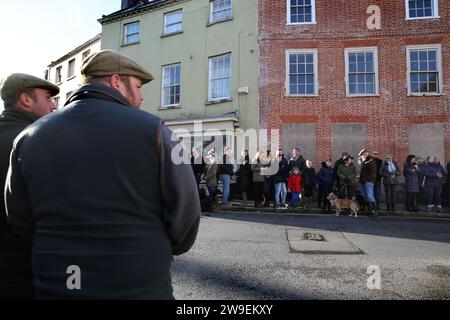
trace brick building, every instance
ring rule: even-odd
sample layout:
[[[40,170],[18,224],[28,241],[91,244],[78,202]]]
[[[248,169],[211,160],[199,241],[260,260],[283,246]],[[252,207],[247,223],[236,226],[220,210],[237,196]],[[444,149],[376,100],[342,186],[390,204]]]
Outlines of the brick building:
[[[382,155],[390,153],[402,163],[409,152],[424,156],[440,153],[443,162],[450,161],[450,126],[449,121],[450,97],[450,2],[446,0],[282,0],[260,0],[259,4],[260,84],[260,128],[280,129],[282,147],[288,152],[295,146],[300,146],[303,154],[317,163],[326,158],[337,159],[342,151],[349,151],[355,154],[364,146],[372,150],[377,149]]]

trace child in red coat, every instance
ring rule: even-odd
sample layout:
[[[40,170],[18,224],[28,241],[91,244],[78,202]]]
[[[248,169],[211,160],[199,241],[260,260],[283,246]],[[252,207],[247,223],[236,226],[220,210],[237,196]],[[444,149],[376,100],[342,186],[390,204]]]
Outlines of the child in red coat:
[[[293,208],[297,207],[300,196],[300,194],[302,190],[302,183],[301,178],[300,171],[298,167],[294,167],[292,170],[292,175],[289,177],[288,182],[288,188],[291,192],[291,198],[289,206]]]

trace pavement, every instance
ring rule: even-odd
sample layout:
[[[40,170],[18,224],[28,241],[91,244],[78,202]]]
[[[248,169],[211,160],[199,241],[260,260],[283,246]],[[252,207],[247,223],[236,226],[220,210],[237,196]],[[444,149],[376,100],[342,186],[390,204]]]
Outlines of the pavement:
[[[450,220],[445,218],[424,218],[381,216],[377,218],[324,215],[311,213],[247,212],[232,211],[228,212],[215,211],[204,213],[201,220],[199,233],[195,244],[189,252],[176,258],[172,268],[174,295],[177,299],[196,300],[240,300],[295,300],[299,299],[314,300],[330,299],[345,300],[368,299],[410,300],[423,299],[450,299]],[[311,242],[304,247],[305,233],[322,235],[329,244],[318,248],[313,234]],[[380,286],[375,288],[368,285],[372,275],[379,275]],[[359,252],[344,252],[349,249]]]
[[[289,208],[281,210],[276,210],[272,207],[255,208],[251,201],[246,202],[242,201],[233,201],[230,207],[224,208],[218,208],[217,211],[228,212],[234,212],[270,214],[288,214],[301,215],[305,214],[330,215],[329,213],[324,214],[320,208],[313,206],[308,211],[298,208],[295,209]],[[396,211],[387,211],[383,209],[384,204],[382,204],[382,208],[378,211],[378,215],[382,217],[394,217],[417,218],[431,218],[450,219],[450,213],[446,212],[442,213],[438,213],[434,211],[429,213],[424,211],[416,212],[407,212],[403,206],[396,205]],[[363,216],[368,216],[366,211],[361,211],[357,214]],[[443,209],[448,211],[445,207]]]

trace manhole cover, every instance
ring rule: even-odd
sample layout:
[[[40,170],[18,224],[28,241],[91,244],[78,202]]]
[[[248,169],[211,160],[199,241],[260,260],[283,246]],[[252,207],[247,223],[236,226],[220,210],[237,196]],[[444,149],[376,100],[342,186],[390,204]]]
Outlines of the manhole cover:
[[[325,241],[325,237],[324,239],[323,235],[316,233],[304,233],[304,236],[305,240],[318,241]]]

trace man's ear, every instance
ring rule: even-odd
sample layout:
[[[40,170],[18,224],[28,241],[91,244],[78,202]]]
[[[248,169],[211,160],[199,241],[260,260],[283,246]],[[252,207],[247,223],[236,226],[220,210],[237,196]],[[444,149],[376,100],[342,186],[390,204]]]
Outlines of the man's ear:
[[[108,81],[110,86],[115,89],[118,90],[120,90],[120,76],[116,74],[114,74],[110,76]]]
[[[33,99],[32,96],[27,93],[24,92],[19,95],[18,103],[18,107],[26,111],[31,112],[32,110],[33,103]]]

